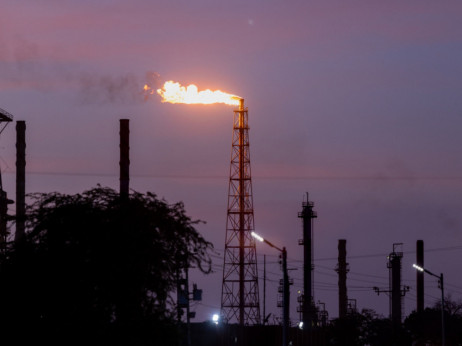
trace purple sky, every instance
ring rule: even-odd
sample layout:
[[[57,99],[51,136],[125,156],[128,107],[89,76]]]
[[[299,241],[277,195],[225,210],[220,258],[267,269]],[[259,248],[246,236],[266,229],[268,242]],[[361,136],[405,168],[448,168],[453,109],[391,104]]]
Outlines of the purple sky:
[[[357,299],[358,308],[368,307],[388,316],[388,297],[373,293],[371,286],[388,286],[387,255],[396,243],[403,243],[403,281],[412,288],[405,298],[405,315],[415,308],[415,273],[412,269],[416,239],[423,239],[427,250],[425,262],[430,271],[445,273],[446,289],[457,300],[462,298],[462,282],[459,265],[462,255],[462,135],[462,3],[458,1],[293,1],[98,1],[63,2],[38,0],[3,3],[0,9],[0,106],[27,124],[27,192],[79,192],[99,184],[118,188],[118,119],[129,118],[131,133],[131,188],[142,192],[152,191],[172,202],[183,200],[190,216],[208,221],[198,229],[222,254],[224,243],[233,107],[221,105],[164,105],[156,95],[145,101],[140,93],[148,72],[159,72],[161,80],[172,80],[241,95],[249,108],[250,134],[256,230],[276,244],[287,246],[293,278],[291,316],[296,321],[296,293],[302,284],[302,249],[297,244],[302,235],[301,221],[296,217],[307,191],[319,216],[315,223],[315,300],[325,302],[331,318],[338,315],[335,265],[338,239],[345,238],[351,271],[348,277],[349,298]],[[216,258],[214,274],[207,277],[194,273],[190,274],[204,291],[202,304],[196,306],[198,322],[219,311],[223,260]],[[0,137],[0,159],[5,189],[14,200],[15,131],[11,123]],[[259,270],[263,268],[262,254],[268,255],[267,311],[279,316],[275,300],[280,273],[276,252],[258,244]],[[440,293],[434,279],[426,276],[426,305],[432,305]]]

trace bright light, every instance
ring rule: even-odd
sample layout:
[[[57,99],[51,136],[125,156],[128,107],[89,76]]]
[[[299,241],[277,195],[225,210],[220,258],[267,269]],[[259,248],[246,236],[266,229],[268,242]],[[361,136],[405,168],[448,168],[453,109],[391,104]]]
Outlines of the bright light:
[[[413,267],[421,272],[424,272],[424,268],[421,267],[415,264],[413,264]]]
[[[298,325],[299,329],[303,329],[303,321],[300,321]]]
[[[264,240],[263,237],[262,237],[254,232],[251,232],[251,235],[255,238],[261,242],[265,241]]]
[[[158,89],[157,92],[162,98],[162,102],[192,104],[203,104],[224,103],[230,105],[239,105],[241,98],[235,95],[226,93],[219,90],[211,91],[210,89],[199,91],[197,86],[193,84],[186,86],[182,86],[180,83],[171,81],[166,81],[162,89]],[[155,92],[147,85],[144,86],[145,93],[153,94]]]
[[[218,324],[219,320],[219,316],[218,314],[214,314],[212,317],[212,321],[216,324]]]

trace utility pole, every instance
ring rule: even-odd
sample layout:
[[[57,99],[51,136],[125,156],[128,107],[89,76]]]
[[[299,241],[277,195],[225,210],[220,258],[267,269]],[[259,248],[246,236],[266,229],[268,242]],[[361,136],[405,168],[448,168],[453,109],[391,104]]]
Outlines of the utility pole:
[[[283,318],[283,322],[282,329],[283,339],[282,346],[288,346],[288,336],[290,321],[289,322],[290,311],[289,307],[290,295],[290,283],[288,275],[287,264],[287,251],[285,247],[281,249],[259,235],[252,231],[251,236],[258,240],[258,241],[263,242],[281,252],[282,260],[282,269],[283,273],[282,286],[282,298]]]
[[[264,255],[264,265],[263,284],[263,325],[267,324],[266,323],[266,255]]]
[[[177,311],[178,327],[181,328],[181,318],[184,313],[183,309],[187,310],[186,311],[186,345],[191,346],[191,329],[190,322],[191,318],[194,318],[196,313],[190,311],[190,301],[202,301],[202,290],[197,288],[197,284],[193,284],[193,290],[191,293],[189,290],[189,269],[186,263],[184,268],[178,268],[177,275]]]
[[[282,252],[282,256],[283,278],[283,346],[287,346],[288,339],[289,323],[289,304],[290,300],[289,281],[287,267],[287,252],[285,247],[283,247]]]
[[[423,273],[425,272],[426,273],[437,278],[438,278],[439,287],[441,290],[441,326],[442,332],[442,346],[446,346],[445,339],[445,334],[446,336],[445,327],[445,323],[444,310],[445,306],[444,291],[444,277],[442,272],[439,276],[433,273],[426,269],[415,264],[413,264],[413,267],[419,271]]]
[[[440,286],[441,292],[441,311],[442,319],[441,317],[442,323],[442,346],[445,346],[445,322],[444,311],[445,307],[444,292],[444,282],[443,273],[441,273],[439,279]]]

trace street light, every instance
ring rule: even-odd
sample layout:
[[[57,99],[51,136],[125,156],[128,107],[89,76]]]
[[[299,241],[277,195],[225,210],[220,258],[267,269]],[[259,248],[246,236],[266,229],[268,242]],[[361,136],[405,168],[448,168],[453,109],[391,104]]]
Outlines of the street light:
[[[439,279],[439,282],[441,290],[442,296],[441,295],[441,300],[442,330],[442,346],[445,346],[445,330],[444,309],[444,304],[445,306],[444,299],[444,287],[443,274],[442,272],[439,276],[433,273],[426,269],[415,264],[413,264],[413,267],[417,270],[421,272],[424,272]]]
[[[287,252],[284,246],[282,249],[276,246],[261,236],[254,232],[251,232],[252,237],[256,239],[261,242],[263,242],[272,247],[276,249],[282,253],[283,280],[283,346],[287,346],[288,335],[289,325],[289,298],[290,298],[288,273],[287,268]]]

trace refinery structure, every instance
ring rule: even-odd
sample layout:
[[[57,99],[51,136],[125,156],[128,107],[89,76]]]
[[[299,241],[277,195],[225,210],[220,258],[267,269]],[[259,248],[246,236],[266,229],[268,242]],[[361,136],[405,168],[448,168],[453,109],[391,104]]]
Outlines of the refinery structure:
[[[228,340],[225,344],[247,345],[244,329],[255,338],[261,333],[262,329],[248,329],[253,327],[258,328],[265,326],[265,316],[261,314],[259,275],[256,250],[249,132],[249,113],[243,98],[221,92],[217,93],[218,101],[214,100],[213,92],[203,96],[193,87],[190,92],[199,97],[198,103],[208,103],[219,102],[235,106],[234,111],[226,218],[225,241],[221,287],[220,314],[215,320],[230,328],[237,327],[239,332],[229,332],[233,337],[234,343]],[[278,305],[281,309],[283,332],[271,332],[285,346],[289,345],[289,339],[298,341],[293,345],[323,345],[320,341],[324,336],[322,330],[329,324],[327,311],[320,306],[325,303],[315,301],[314,276],[315,265],[313,255],[315,245],[313,239],[314,223],[317,213],[314,209],[314,205],[307,193],[298,216],[302,221],[302,239],[297,243],[303,247],[303,290],[298,298],[299,305],[296,310],[300,313],[300,321],[289,320],[289,301],[291,280],[287,271],[287,251],[267,243],[284,253],[279,293],[283,296]],[[24,121],[16,121],[16,201],[9,200],[3,188],[0,172],[0,252],[4,250],[11,232],[8,227],[8,222],[11,218],[8,214],[8,204],[16,203],[15,227],[14,242],[19,241],[25,234],[25,194],[26,168],[25,154],[26,144],[25,135],[26,125]],[[377,294],[386,293],[389,297],[389,314],[393,335],[398,334],[403,322],[403,298],[410,287],[402,284],[402,262],[403,254],[401,243],[395,243],[388,257],[389,288],[370,287]],[[194,312],[190,310],[190,301],[202,301],[202,290],[194,286],[193,292],[189,292],[188,268],[179,268],[177,292],[178,323],[187,325],[187,346],[191,345],[191,335],[195,332],[190,320],[194,317]],[[347,318],[357,313],[356,300],[348,297],[347,275],[351,269],[347,260],[346,239],[338,239],[338,263],[335,269],[338,279],[338,318]],[[128,198],[130,177],[129,170],[129,119],[120,119],[120,198]],[[416,269],[417,312],[424,313],[424,272],[431,273],[424,269],[424,255],[423,240],[417,240]],[[193,96],[183,95],[188,89],[169,82],[175,90],[158,90],[164,101],[174,103],[195,103]],[[13,119],[12,115],[0,108],[0,134]],[[443,279],[441,274],[440,287],[443,292]],[[187,316],[182,318],[184,308]]]
[[[221,313],[223,318],[230,323],[235,321],[241,325],[254,325],[260,323],[260,313],[257,258],[255,241],[251,234],[254,230],[254,216],[250,159],[249,125],[248,118],[248,109],[244,107],[244,99],[240,99],[239,108],[234,113],[232,144],[229,182],[227,216],[222,288],[221,307]]]

